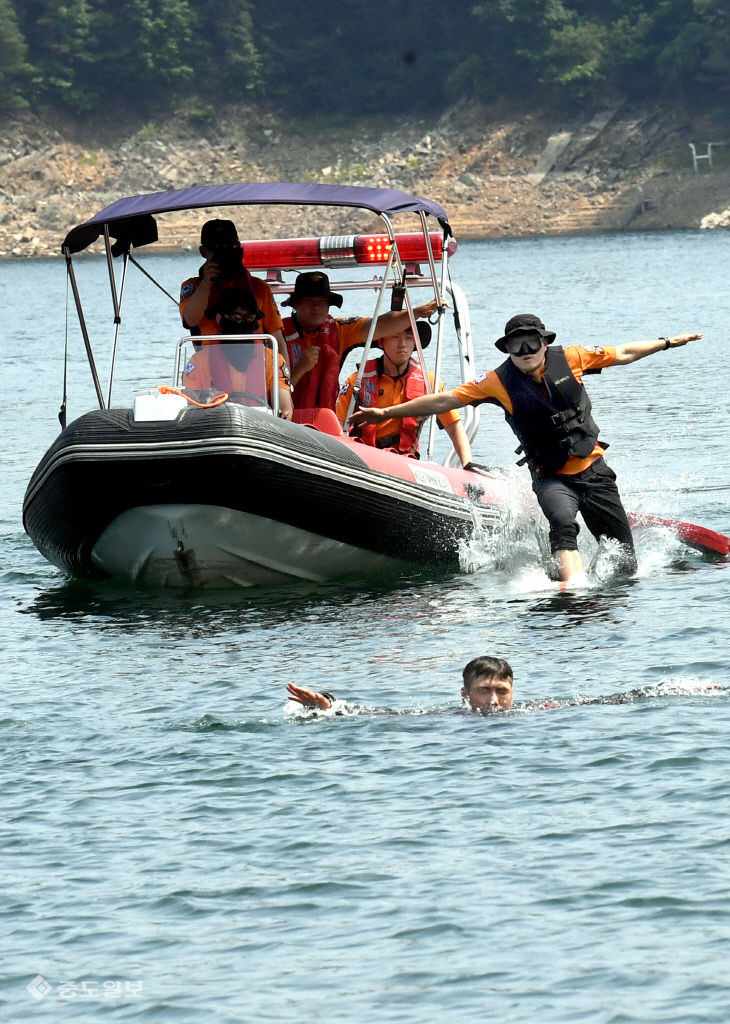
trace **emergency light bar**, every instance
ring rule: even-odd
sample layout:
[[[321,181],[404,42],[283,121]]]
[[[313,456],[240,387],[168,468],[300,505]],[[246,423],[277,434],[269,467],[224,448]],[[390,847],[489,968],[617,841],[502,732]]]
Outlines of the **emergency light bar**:
[[[244,265],[249,269],[293,269],[305,267],[321,267],[332,268],[369,264],[386,264],[390,258],[391,242],[387,235],[337,235],[317,238],[245,241],[241,243]],[[398,252],[402,263],[408,263],[428,260],[426,241],[423,235],[416,232],[395,235]],[[443,253],[443,238],[439,232],[431,232],[429,236],[435,261],[441,261]],[[449,238],[447,244],[447,255],[454,255],[458,245],[453,238]]]

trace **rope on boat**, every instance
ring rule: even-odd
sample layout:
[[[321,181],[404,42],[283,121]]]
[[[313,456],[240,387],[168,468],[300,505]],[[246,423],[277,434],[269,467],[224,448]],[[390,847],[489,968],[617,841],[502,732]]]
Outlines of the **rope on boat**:
[[[181,390],[168,386],[163,385],[158,387],[158,391],[162,394],[173,394],[182,397],[187,401],[200,408],[212,408],[224,403],[229,399],[229,393],[222,393],[214,397],[210,402],[202,403],[197,401]]]

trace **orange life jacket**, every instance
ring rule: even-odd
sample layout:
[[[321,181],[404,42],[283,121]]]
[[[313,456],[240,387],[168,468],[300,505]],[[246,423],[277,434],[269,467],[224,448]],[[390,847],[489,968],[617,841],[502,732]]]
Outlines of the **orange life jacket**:
[[[293,391],[293,402],[296,409],[317,407],[335,409],[339,388],[339,353],[337,329],[335,319],[328,317],[312,339],[311,344],[320,347],[318,362],[299,381]],[[283,321],[283,332],[289,353],[289,359],[292,370],[300,360],[306,346],[294,317],[285,317]]]
[[[377,407],[380,388],[380,380],[383,375],[383,357],[366,362],[361,382],[360,407]],[[419,435],[424,419],[413,417],[407,417],[400,420],[400,430],[398,438],[397,449],[400,454],[417,454],[419,450]],[[405,377],[403,403],[427,393],[425,381],[418,356],[414,353],[411,357]],[[366,424],[354,431],[366,444],[377,447],[392,446],[387,442],[383,445],[383,439],[376,439],[376,424]]]

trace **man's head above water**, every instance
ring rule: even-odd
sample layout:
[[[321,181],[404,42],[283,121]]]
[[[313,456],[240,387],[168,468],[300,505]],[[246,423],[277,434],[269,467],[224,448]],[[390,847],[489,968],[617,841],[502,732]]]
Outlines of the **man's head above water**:
[[[472,710],[482,713],[489,713],[502,710],[507,710],[511,707],[513,698],[513,672],[508,662],[503,659],[489,656],[479,656],[468,663],[463,670],[462,698],[468,702]]]
[[[471,660],[463,669],[463,686],[461,692],[462,697],[476,713],[487,714],[508,710],[512,706],[513,694],[513,672],[508,662],[500,658],[488,656],[480,656]],[[289,683],[286,688],[289,694],[289,700],[307,707],[313,707],[323,710],[329,709],[337,700],[332,694],[319,692],[303,688],[293,683]]]

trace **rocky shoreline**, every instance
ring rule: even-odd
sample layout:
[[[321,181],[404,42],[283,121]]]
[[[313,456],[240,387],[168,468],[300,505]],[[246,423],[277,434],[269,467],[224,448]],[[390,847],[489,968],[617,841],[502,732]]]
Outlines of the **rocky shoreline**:
[[[542,113],[516,113],[465,102],[438,118],[376,124],[372,122],[337,127],[286,122],[272,112],[237,107],[222,111],[216,124],[201,126],[183,117],[130,128],[108,124],[62,125],[27,114],[0,124],[0,259],[58,255],[66,231],[121,196],[191,185],[243,181],[315,181],[397,188],[435,199],[447,209],[457,238],[498,238],[620,230],[652,230],[730,227],[730,143],[715,149],[712,170],[706,161],[693,170],[689,141],[704,153],[706,140],[722,142],[712,124],[685,122],[653,109],[633,109],[620,104],[570,119],[556,120]],[[246,210],[245,236],[252,238],[274,233],[310,234],[307,212]],[[196,245],[197,215],[174,222],[166,239],[169,245]],[[337,232],[352,229],[348,218],[334,210],[318,224],[319,230]]]

